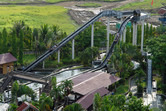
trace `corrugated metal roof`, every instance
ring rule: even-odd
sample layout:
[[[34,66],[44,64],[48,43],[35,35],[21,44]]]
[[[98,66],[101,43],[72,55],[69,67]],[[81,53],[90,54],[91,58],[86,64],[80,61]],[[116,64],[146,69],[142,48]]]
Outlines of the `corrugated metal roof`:
[[[76,102],[77,103],[81,104],[84,109],[86,109],[90,107],[93,103],[94,96],[97,92],[98,94],[99,92],[100,96],[103,96],[109,93],[109,91],[103,87],[100,88],[96,90],[94,90],[83,97]]]
[[[30,108],[31,108],[35,111],[39,111],[36,107],[31,104],[27,102],[25,102],[21,104],[16,110],[19,111],[25,111],[29,109]]]
[[[120,78],[113,75],[109,74],[108,73],[99,71],[100,72],[94,72],[83,74],[77,77],[72,79],[73,83],[74,83],[73,90],[73,91],[82,95],[85,95],[90,92],[96,89],[103,87],[107,87],[112,84],[115,83],[115,82],[120,80]]]
[[[17,60],[13,55],[9,53],[4,53],[6,54],[0,54],[0,64],[4,64],[12,62],[17,61]]]
[[[22,111],[28,107],[28,106],[25,102],[21,104],[16,110],[18,111]]]
[[[162,15],[166,14],[166,9],[162,8],[158,11],[158,14]]]

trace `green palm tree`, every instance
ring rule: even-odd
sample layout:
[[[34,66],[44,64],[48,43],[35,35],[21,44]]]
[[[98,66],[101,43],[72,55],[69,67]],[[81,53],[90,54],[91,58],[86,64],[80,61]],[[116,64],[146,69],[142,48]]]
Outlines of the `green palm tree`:
[[[62,90],[65,98],[65,102],[64,107],[67,103],[68,105],[68,95],[71,93],[73,84],[72,80],[64,80],[66,81],[62,81]]]
[[[84,111],[84,110],[81,105],[77,103],[73,103],[72,105],[69,105],[65,107],[63,111]]]
[[[52,101],[51,97],[48,96],[44,93],[42,93],[39,100],[39,106],[41,111],[51,111],[51,107],[53,106],[53,99]]]
[[[61,101],[63,97],[62,91],[61,87],[62,89],[61,85],[57,86],[57,84],[56,77],[52,77],[51,82],[52,88],[50,92],[50,96],[54,99],[54,105],[56,108],[57,110],[57,105],[59,102],[60,101]]]

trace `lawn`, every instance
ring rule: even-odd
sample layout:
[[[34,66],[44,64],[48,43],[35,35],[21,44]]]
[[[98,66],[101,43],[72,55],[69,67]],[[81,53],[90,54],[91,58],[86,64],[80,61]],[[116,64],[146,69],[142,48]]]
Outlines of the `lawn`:
[[[67,15],[68,10],[60,6],[50,5],[46,5],[48,6],[1,6],[0,9],[0,30],[5,27],[7,28],[12,27],[15,22],[21,20],[25,21],[26,24],[33,28],[38,28],[42,25],[44,24],[53,25],[57,25],[64,31],[68,33],[68,34],[72,32],[78,27],[73,20],[71,20],[70,16]]]
[[[128,10],[133,9],[131,10],[136,9],[151,9],[158,8],[163,6],[162,4],[163,2],[166,6],[166,0],[153,0],[153,4],[151,7],[151,4],[152,0],[143,0],[141,3],[140,0],[139,0],[136,2],[127,4],[118,8],[115,8],[115,10]]]
[[[98,3],[84,3],[76,6],[83,7],[100,7],[102,5]]]
[[[31,63],[36,60],[35,54],[25,54],[23,57],[23,63],[25,66],[30,64]]]
[[[43,2],[44,1],[50,3],[55,3],[63,1],[78,1],[76,0],[0,0],[0,3],[26,3],[39,2]],[[120,0],[95,0],[98,1],[122,1]]]
[[[68,1],[66,0],[0,0],[1,3],[26,3],[39,2],[46,1],[44,2],[54,3],[62,1]]]
[[[126,83],[124,84],[123,84],[117,87],[116,90],[115,95],[121,94],[125,94],[129,89],[128,80],[124,82]]]

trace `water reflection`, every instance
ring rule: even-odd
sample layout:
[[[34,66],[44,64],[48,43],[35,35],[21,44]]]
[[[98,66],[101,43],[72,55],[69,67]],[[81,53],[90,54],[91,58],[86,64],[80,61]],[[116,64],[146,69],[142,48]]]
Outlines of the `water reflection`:
[[[57,82],[58,82],[62,81],[71,77],[79,74],[86,69],[76,69],[72,70],[68,70],[60,73],[54,76],[57,78]]]

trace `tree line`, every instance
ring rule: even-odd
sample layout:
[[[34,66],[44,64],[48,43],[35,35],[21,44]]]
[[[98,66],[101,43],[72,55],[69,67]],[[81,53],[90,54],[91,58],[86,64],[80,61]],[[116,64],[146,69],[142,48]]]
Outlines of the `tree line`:
[[[14,24],[12,28],[8,29],[4,28],[0,33],[0,43],[1,45],[0,50],[0,54],[9,52],[13,54],[18,60],[18,64],[23,65],[24,65],[23,60],[24,52],[29,51],[33,51],[37,57],[39,56],[47,50],[48,50],[54,45],[59,43],[63,38],[67,37],[67,33],[62,30],[57,26],[56,25],[50,26],[46,24],[43,25],[39,28],[31,28],[22,21],[19,21]],[[81,62],[80,55],[82,55],[81,52],[83,52],[86,48],[90,47],[91,35],[91,27],[89,27],[86,29],[78,35],[76,36],[75,41],[75,50],[76,60],[73,61],[80,62]],[[94,46],[99,48],[101,46],[100,43],[101,41],[105,41],[106,35],[105,26],[101,23],[97,22],[96,24],[95,22],[95,31]],[[70,63],[68,61],[72,62],[71,57],[72,42],[70,40],[64,47],[60,49],[62,62],[66,62]],[[57,54],[53,54],[48,60],[53,60],[57,59]]]

